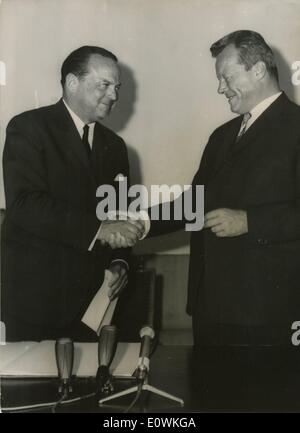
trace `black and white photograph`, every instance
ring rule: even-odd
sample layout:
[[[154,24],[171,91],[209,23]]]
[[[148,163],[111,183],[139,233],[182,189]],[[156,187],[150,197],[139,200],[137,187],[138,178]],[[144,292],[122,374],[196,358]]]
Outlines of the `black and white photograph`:
[[[0,153],[1,270],[0,361],[1,413],[96,413],[100,415],[99,427],[108,429],[199,428],[203,413],[300,413],[300,0],[0,0]]]

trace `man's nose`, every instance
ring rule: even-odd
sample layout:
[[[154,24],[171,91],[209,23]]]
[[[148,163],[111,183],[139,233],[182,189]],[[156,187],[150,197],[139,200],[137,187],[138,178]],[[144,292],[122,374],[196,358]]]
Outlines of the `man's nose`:
[[[107,95],[110,99],[110,100],[114,102],[118,100],[118,90],[115,88],[113,87],[108,89]]]
[[[219,82],[219,83],[217,91],[219,94],[223,94],[226,91],[227,87],[226,83],[224,79],[220,79]]]

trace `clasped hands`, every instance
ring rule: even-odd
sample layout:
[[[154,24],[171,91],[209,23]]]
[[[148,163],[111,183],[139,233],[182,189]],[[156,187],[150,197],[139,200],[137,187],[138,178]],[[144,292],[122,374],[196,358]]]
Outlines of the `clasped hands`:
[[[143,236],[145,231],[145,227],[144,222],[140,219],[132,218],[127,215],[126,219],[122,218],[123,219],[108,219],[102,222],[98,237],[102,245],[109,245],[113,249],[122,248],[126,248],[134,246],[139,239]]]

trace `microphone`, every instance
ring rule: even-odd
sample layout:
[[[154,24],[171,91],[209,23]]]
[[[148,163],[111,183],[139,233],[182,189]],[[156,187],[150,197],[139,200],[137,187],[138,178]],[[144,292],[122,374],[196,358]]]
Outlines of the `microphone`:
[[[59,393],[63,393],[67,396],[69,392],[73,392],[70,384],[71,380],[73,366],[74,356],[74,346],[73,341],[69,338],[61,338],[56,341],[55,347],[56,361],[58,371],[58,375],[60,380]]]
[[[116,326],[110,325],[106,325],[101,328],[98,345],[98,368],[96,377],[97,389],[96,394],[98,395],[101,393],[106,393],[113,390],[109,370],[109,368],[115,354],[117,343],[117,337],[118,331]]]
[[[153,329],[150,325],[145,325],[140,331],[141,342],[141,346],[138,363],[136,374],[138,378],[144,380],[149,370],[151,347],[151,345],[152,341],[155,335],[155,333]]]

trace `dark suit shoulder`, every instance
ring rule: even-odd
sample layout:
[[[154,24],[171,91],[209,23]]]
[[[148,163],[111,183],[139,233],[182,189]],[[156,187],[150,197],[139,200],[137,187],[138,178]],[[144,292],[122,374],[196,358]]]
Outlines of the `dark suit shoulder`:
[[[212,133],[209,138],[209,140],[205,148],[203,156],[206,156],[211,153],[214,155],[217,151],[218,153],[223,144],[227,145],[226,144],[226,137],[230,136],[233,131],[234,135],[238,130],[242,121],[241,116],[237,116],[216,128]]]
[[[25,111],[13,117],[9,122],[7,126],[7,130],[14,129],[20,129],[23,131],[27,131],[29,132],[38,125],[44,123],[44,120],[49,118],[49,116],[55,111],[57,103],[53,105],[51,105]]]
[[[280,98],[280,100],[278,97],[278,101],[285,105],[286,106],[288,106],[290,110],[296,113],[296,111],[299,115],[300,110],[300,106],[296,103],[290,99],[289,99],[285,93],[283,93]]]
[[[57,104],[45,106],[34,109],[27,110],[14,116],[11,120],[10,122],[17,121],[22,121],[33,118],[49,114],[50,113],[55,110]]]
[[[300,106],[286,97],[284,103],[285,101],[282,112],[286,117],[289,117],[292,121],[296,121],[299,127],[300,127],[299,116],[300,118]]]
[[[211,135],[211,137],[216,136],[222,135],[233,127],[240,123],[242,120],[242,116],[237,116],[233,118],[216,128]]]

